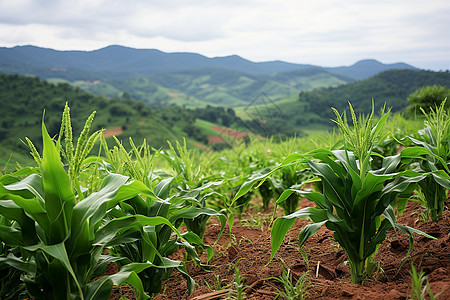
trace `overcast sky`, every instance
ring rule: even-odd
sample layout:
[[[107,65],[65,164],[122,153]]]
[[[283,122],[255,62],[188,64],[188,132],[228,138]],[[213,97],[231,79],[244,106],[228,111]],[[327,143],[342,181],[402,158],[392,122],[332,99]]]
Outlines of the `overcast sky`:
[[[114,44],[136,48],[157,49],[167,52],[196,52],[210,57],[236,54],[253,61],[283,60],[290,62],[330,66],[350,65],[361,59],[373,58],[385,63],[405,62],[424,69],[439,70],[450,70],[450,0],[295,0],[92,0],[0,0],[0,46],[33,45],[61,50],[93,50]]]

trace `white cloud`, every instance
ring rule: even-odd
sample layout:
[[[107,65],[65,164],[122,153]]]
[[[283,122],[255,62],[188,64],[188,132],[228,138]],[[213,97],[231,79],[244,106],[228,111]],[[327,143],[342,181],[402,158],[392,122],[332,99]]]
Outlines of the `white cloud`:
[[[31,44],[59,49],[71,49],[90,50],[112,44],[141,48],[156,48],[165,51],[191,51],[210,56],[221,56],[235,54],[257,61],[277,59],[301,63],[310,63],[322,65],[341,65],[354,63],[358,59],[373,58],[386,62],[404,61],[425,68],[428,64],[434,68],[442,61],[442,69],[450,67],[450,40],[447,36],[450,29],[450,0],[431,0],[426,2],[415,0],[350,0],[345,2],[333,0],[288,0],[280,1],[268,0],[232,1],[168,0],[132,0],[128,1],[112,0],[68,1],[56,0],[18,0],[12,1],[0,0],[0,42],[2,46],[13,46],[19,44]]]

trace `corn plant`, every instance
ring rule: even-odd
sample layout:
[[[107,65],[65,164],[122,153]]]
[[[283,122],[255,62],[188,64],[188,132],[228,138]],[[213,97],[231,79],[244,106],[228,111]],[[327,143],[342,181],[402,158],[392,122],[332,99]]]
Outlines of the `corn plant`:
[[[401,162],[400,155],[384,157],[381,168],[372,170],[370,163],[374,142],[381,133],[382,127],[389,114],[384,112],[375,124],[373,112],[367,117],[361,116],[357,118],[350,104],[350,110],[353,123],[353,129],[349,126],[343,117],[335,110],[336,120],[345,138],[345,149],[331,151],[323,149],[318,149],[306,155],[295,154],[286,158],[284,164],[289,164],[298,159],[306,162],[312,171],[320,180],[320,191],[313,192],[286,190],[277,201],[281,201],[292,193],[297,192],[316,203],[316,207],[310,207],[304,208],[287,216],[276,219],[271,232],[272,258],[281,245],[284,237],[296,218],[309,219],[314,223],[305,226],[300,232],[299,241],[300,246],[323,225],[334,232],[334,237],[346,253],[350,264],[351,278],[353,283],[360,283],[374,271],[375,264],[372,260],[376,253],[379,245],[385,238],[387,230],[391,228],[398,229],[409,235],[412,243],[412,232],[431,237],[422,232],[403,225],[397,224],[394,212],[394,207],[398,199],[406,197],[414,190],[416,184],[426,176],[410,170],[398,172],[398,168]]]
[[[258,176],[258,174],[266,172],[267,168],[272,168],[276,165],[276,161],[278,152],[274,153],[270,148],[274,145],[273,139],[271,138],[262,143],[253,143],[253,147],[248,153],[249,163],[248,170],[251,170],[252,176]],[[271,177],[267,180],[263,182],[258,186],[257,190],[261,196],[262,204],[262,208],[265,212],[268,208],[271,200],[276,197],[276,191]],[[289,145],[293,143],[293,139],[292,141],[287,142]]]
[[[101,162],[102,169],[106,170],[108,172],[113,172],[129,176],[133,179],[141,181],[148,187],[152,186],[153,179],[150,175],[152,174],[154,166],[154,162],[159,151],[152,152],[145,139],[140,146],[136,146],[132,138],[129,138],[129,143],[131,147],[131,151],[127,151],[121,142],[115,136],[113,137],[116,143],[114,147],[110,148],[107,143],[105,138],[101,135],[100,139],[104,154],[106,159]]]
[[[62,164],[57,146],[53,142],[42,123],[43,151],[39,174],[32,174],[20,181],[6,185],[0,184],[0,215],[11,222],[14,226],[0,226],[0,241],[10,249],[19,249],[19,251],[10,251],[6,256],[0,257],[0,269],[6,265],[22,272],[22,279],[26,288],[26,294],[37,299],[109,299],[112,287],[127,282],[132,284],[137,290],[139,299],[145,299],[149,296],[143,291],[142,282],[136,274],[153,265],[149,262],[143,263],[131,263],[123,266],[117,274],[106,276],[93,281],[105,272],[107,263],[118,259],[104,253],[105,249],[120,244],[131,242],[146,237],[144,233],[146,226],[158,226],[167,225],[179,235],[179,231],[164,217],[149,217],[138,215],[128,215],[113,219],[106,219],[107,211],[124,201],[133,198],[139,194],[153,195],[151,191],[139,182],[128,182],[128,177],[116,174],[110,174],[104,180],[101,189],[78,202],[71,185],[71,181]],[[171,261],[167,261],[167,265],[173,265]]]
[[[65,158],[68,170],[68,174],[70,179],[71,185],[76,191],[76,195],[79,200],[83,199],[86,188],[81,186],[79,178],[83,168],[88,161],[86,161],[87,156],[89,155],[95,144],[102,134],[102,130],[97,130],[89,136],[89,132],[96,113],[95,111],[88,117],[82,130],[77,140],[76,148],[74,145],[71,120],[70,115],[70,108],[66,102],[62,117],[61,125],[57,141],[56,147],[59,155]],[[36,163],[40,166],[42,165],[42,159],[35,147],[32,141],[27,138],[26,139],[27,144]],[[65,143],[65,148],[61,145]]]
[[[442,217],[445,202],[447,198],[447,192],[450,187],[450,182],[447,175],[450,171],[448,167],[448,161],[450,158],[450,115],[445,107],[445,100],[441,105],[435,109],[431,108],[429,113],[424,112],[426,119],[426,128],[423,130],[422,139],[418,139],[411,137],[408,138],[417,146],[407,148],[402,151],[402,156],[405,160],[412,164],[418,172],[431,172],[432,175],[428,176],[419,183],[420,195],[424,195],[421,203],[426,207],[425,216],[426,221],[430,218],[433,222]]]
[[[284,191],[289,190],[295,190],[301,187],[300,183],[306,182],[307,180],[311,179],[312,175],[310,169],[302,167],[302,164],[291,164],[277,171],[282,174],[277,179],[277,177],[270,179],[274,187],[275,194],[279,197]],[[276,205],[281,207],[283,210],[285,215],[288,215],[296,211],[299,205],[301,196],[297,193],[292,193],[282,200],[276,202]]]
[[[197,232],[204,233],[207,219],[213,216],[218,218],[221,223],[221,234],[225,226],[226,220],[223,215],[212,209],[188,203],[188,199],[194,201],[199,194],[208,188],[207,184],[187,191],[181,190],[180,186],[187,188],[192,182],[187,183],[184,177],[180,175],[160,177],[163,172],[153,171],[153,165],[159,153],[152,154],[147,144],[136,147],[130,138],[131,151],[127,152],[120,142],[116,139],[117,145],[110,149],[103,139],[102,142],[106,157],[102,164],[109,172],[122,172],[134,179],[143,181],[148,188],[155,193],[149,197],[136,196],[123,202],[109,212],[109,217],[118,218],[128,215],[141,215],[151,217],[163,217],[169,220],[176,229],[192,220],[205,220],[205,224],[202,228],[188,227],[189,231],[179,236],[174,234],[173,228],[169,226],[146,226],[144,231],[145,239],[140,239],[129,243],[114,246],[111,250],[112,255],[124,258],[116,262],[120,265],[125,265],[134,262],[151,262],[152,266],[138,274],[143,283],[144,290],[152,296],[160,292],[163,280],[167,280],[174,268],[178,269],[187,281],[189,291],[193,292],[194,282],[187,273],[184,262],[180,261],[168,260],[167,257],[177,251],[180,247],[185,249],[189,257],[193,259],[195,263],[201,265],[197,252],[198,247],[207,250],[207,263],[213,254],[212,247],[203,244],[203,235],[199,236]],[[138,232],[130,232],[131,235]]]
[[[22,272],[11,266],[0,262],[0,299],[18,299],[21,295],[23,298],[23,294],[25,287],[24,283],[20,279]],[[5,259],[10,255],[17,255],[20,253],[20,249],[13,247],[9,246],[0,239],[0,260]],[[7,219],[0,215],[0,227],[5,228],[12,227],[13,223],[11,220]]]
[[[166,151],[161,151],[158,155],[166,161],[175,173],[173,178],[165,181],[173,184],[167,186],[174,186],[173,192],[167,194],[167,197],[171,197],[180,201],[179,205],[186,208],[191,206],[190,210],[200,212],[194,217],[188,217],[183,220],[188,230],[196,234],[203,240],[208,220],[212,216],[217,217],[221,223],[221,234],[223,230],[226,222],[225,216],[212,208],[207,208],[207,199],[221,197],[223,196],[215,189],[224,183],[224,179],[222,175],[218,174],[208,174],[207,168],[201,167],[199,157],[195,151],[189,151],[186,146],[186,140],[182,147],[177,141],[176,149],[169,143],[170,150]]]
[[[299,166],[300,163],[286,165],[283,169],[276,168],[275,160],[283,160],[287,154],[293,152],[296,140],[292,139],[281,144],[279,154],[274,154],[271,160],[265,161],[267,159],[261,159],[266,162],[261,163],[256,161],[252,162],[254,169],[250,175],[243,177],[245,183],[240,186],[233,201],[242,202],[251,197],[253,190],[258,190],[263,197],[263,209],[267,209],[271,198],[277,198],[285,191],[289,189],[296,189],[300,188],[299,183],[313,177],[309,169]],[[289,214],[296,211],[300,201],[299,194],[293,193],[282,201],[276,203],[277,206],[281,206],[285,214]],[[278,172],[271,172],[276,169]],[[261,158],[261,154],[256,157]]]
[[[181,247],[185,248],[190,257],[193,258],[196,263],[201,264],[194,246],[200,246],[208,250],[208,261],[212,256],[212,248],[203,244],[202,240],[198,236],[191,232],[175,235],[172,233],[177,232],[175,226],[165,226],[160,224],[158,225],[148,225],[143,228],[143,238],[138,239],[133,237],[139,236],[139,233],[133,230],[128,231],[127,234],[132,240],[131,242],[118,244],[111,248],[111,254],[118,258],[117,265],[124,266],[134,262],[146,263],[151,263],[150,267],[143,270],[138,275],[143,284],[143,290],[152,296],[160,292],[163,281],[168,279],[173,269],[176,268],[186,279],[189,292],[192,292],[194,288],[194,281],[188,274],[184,262],[177,260],[172,260],[167,258]],[[120,204],[120,208],[113,209],[109,214],[115,218],[122,218],[129,214],[144,214],[144,210],[146,215],[155,218],[161,218],[168,214],[170,203],[160,200],[154,201],[150,206],[147,200],[137,196]]]

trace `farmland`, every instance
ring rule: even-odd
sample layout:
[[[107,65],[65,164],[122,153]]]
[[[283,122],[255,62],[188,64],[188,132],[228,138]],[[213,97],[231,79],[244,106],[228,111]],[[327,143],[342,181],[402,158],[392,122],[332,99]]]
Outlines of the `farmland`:
[[[145,140],[140,145],[130,139],[126,146],[118,139],[106,141],[103,129],[91,128],[96,114],[90,114],[80,132],[72,129],[71,108],[66,104],[56,135],[50,136],[44,121],[41,127],[41,141],[26,139],[35,164],[3,172],[0,178],[1,298],[9,299],[28,297],[51,299],[144,299],[150,297],[157,299],[225,299],[274,299],[278,293],[287,293],[290,286],[296,299],[339,299],[343,298],[366,299],[382,296],[389,300],[440,294],[443,299],[450,297],[448,190],[450,185],[448,162],[450,131],[448,110],[444,102],[413,121],[387,111],[358,117],[350,105],[349,123],[339,111],[333,110],[339,130],[324,137],[299,137],[276,143],[269,139],[251,139],[219,152],[202,152],[188,148],[184,141],[171,143],[164,149],[152,149]],[[413,297],[412,287],[419,293]]]
[[[381,295],[387,299],[420,299],[437,296],[443,299],[450,297],[448,190],[450,186],[450,122],[448,106],[448,73],[417,70],[391,70],[361,81],[346,84],[324,76],[323,69],[265,75],[271,82],[257,83],[255,75],[242,76],[239,71],[215,72],[191,81],[194,72],[169,72],[156,78],[175,82],[176,90],[160,83],[156,86],[148,79],[86,78],[72,86],[60,78],[44,81],[34,77],[0,74],[0,108],[6,112],[0,132],[0,299],[197,299],[372,299]],[[317,75],[300,93],[278,101],[285,89],[273,83],[292,79],[290,93],[304,83],[294,81],[311,73]],[[169,106],[150,106],[144,100],[146,91],[156,97],[171,97]],[[276,94],[256,93],[257,85],[271,89]],[[219,99],[227,101],[238,96],[229,103],[238,107],[221,107]],[[91,88],[110,96],[90,94],[82,90]],[[387,99],[385,109],[379,100],[380,96]]]

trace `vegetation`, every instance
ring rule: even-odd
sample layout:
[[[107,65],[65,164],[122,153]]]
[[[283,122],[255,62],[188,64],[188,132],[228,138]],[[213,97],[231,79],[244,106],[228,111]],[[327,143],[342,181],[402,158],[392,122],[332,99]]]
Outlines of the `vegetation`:
[[[8,158],[2,154],[0,176],[0,298],[73,299],[109,299],[113,286],[128,284],[134,287],[136,298],[145,299],[160,293],[164,283],[175,269],[185,278],[188,292],[194,291],[195,284],[186,267],[186,262],[191,261],[199,268],[209,270],[214,252],[204,236],[212,217],[218,220],[216,241],[223,234],[231,234],[235,216],[241,220],[250,210],[257,211],[282,208],[285,214],[274,220],[251,218],[257,224],[271,226],[271,260],[275,257],[287,232],[298,218],[311,221],[299,231],[300,246],[323,225],[334,233],[334,239],[344,251],[349,263],[352,282],[363,284],[377,269],[376,254],[391,229],[397,229],[409,235],[411,252],[413,233],[433,238],[424,232],[397,223],[396,216],[402,213],[408,201],[420,201],[426,221],[436,222],[442,216],[450,183],[449,168],[449,111],[443,98],[440,105],[423,110],[425,119],[419,116],[413,120],[380,108],[373,103],[369,114],[357,113],[365,109],[351,105],[346,109],[332,109],[339,130],[322,137],[286,137],[296,133],[281,129],[286,123],[279,123],[271,129],[283,138],[271,137],[262,141],[263,129],[236,143],[230,138],[228,148],[219,152],[208,152],[190,147],[190,143],[204,141],[211,133],[211,124],[231,128],[235,124],[254,129],[261,120],[240,118],[238,110],[211,106],[200,108],[167,107],[149,108],[126,93],[118,97],[93,96],[63,82],[55,85],[34,78],[1,74],[0,93],[9,105],[11,119],[4,118],[0,141],[7,151],[15,147],[14,140],[20,138],[31,153],[30,162],[5,168]],[[283,285],[278,297],[302,299],[308,287],[307,272],[296,280],[285,264],[281,276],[270,278]],[[238,257],[233,265],[235,277],[229,298],[242,299],[248,289],[237,265]],[[412,270],[413,290],[424,296],[424,275]],[[119,127],[124,131],[118,138],[107,137],[104,129]],[[101,277],[109,263],[118,266],[118,273]],[[313,202],[313,207],[298,207],[302,196]],[[444,78],[448,73],[432,73],[438,78]],[[278,118],[265,120],[267,124],[276,124]],[[63,111],[62,122],[53,115]],[[37,110],[24,109],[33,104]],[[90,113],[99,106],[99,113]],[[132,133],[140,133],[132,140]]]
[[[424,215],[427,222],[430,217],[433,222],[442,217],[443,210],[444,206],[450,186],[448,180],[443,180],[450,172],[447,164],[450,157],[450,147],[449,143],[450,137],[450,121],[448,109],[445,107],[446,101],[444,100],[439,107],[434,108],[429,108],[429,113],[423,112],[426,115],[425,128],[421,135],[417,138],[409,137],[416,147],[408,147],[402,154],[403,157],[411,160],[415,165],[415,169],[422,173],[427,172],[432,172],[433,176],[428,176],[423,180],[419,182],[419,190],[418,197],[420,201],[427,209]],[[439,176],[436,172],[440,172]]]
[[[25,145],[21,142],[27,137],[35,142],[38,150],[42,147],[40,140],[40,131],[36,129],[42,120],[42,113],[45,109],[44,120],[51,136],[58,135],[60,121],[59,116],[67,102],[71,108],[72,112],[71,124],[75,133],[80,133],[84,123],[82,116],[90,114],[94,110],[98,111],[97,117],[93,120],[92,128],[96,130],[105,129],[119,129],[120,139],[127,143],[131,136],[137,141],[145,139],[151,139],[153,148],[167,148],[167,140],[180,141],[187,135],[188,146],[192,146],[193,142],[207,143],[208,136],[212,134],[195,123],[197,118],[213,121],[219,126],[227,127],[234,121],[238,122],[233,110],[219,107],[210,107],[192,110],[176,106],[151,108],[138,101],[132,99],[128,96],[108,98],[87,93],[66,83],[51,84],[33,77],[0,74],[0,110],[10,112],[1,122],[0,133],[0,151],[2,164],[6,164],[10,155],[12,164],[16,161],[27,164],[31,163]],[[115,144],[110,135],[107,143]]]
[[[343,111],[347,109],[347,100],[354,104],[356,114],[362,113],[366,114],[370,113],[370,106],[362,103],[370,103],[371,99],[375,100],[375,107],[376,111],[380,110],[384,104],[395,112],[403,110],[409,104],[404,100],[418,88],[430,85],[441,85],[450,89],[450,73],[446,72],[437,72],[418,70],[391,70],[379,74],[367,79],[334,88],[330,88],[318,89],[313,91],[300,93],[299,98],[299,103],[307,103],[306,111],[312,112],[322,117],[327,118],[333,117],[328,108],[334,107],[339,111]]]
[[[293,276],[290,268],[286,266],[286,263],[281,259],[282,265],[283,263],[282,276],[280,277],[271,277],[266,279],[269,280],[271,279],[279,281],[284,287],[284,291],[277,289],[278,293],[276,300],[280,296],[285,299],[290,300],[302,300],[306,298],[307,294],[307,290],[310,284],[309,279],[305,276],[309,273],[305,273],[297,279],[295,283],[294,282]]]
[[[340,127],[346,143],[343,150],[335,150],[331,151],[318,149],[306,155],[305,159],[312,171],[320,180],[317,192],[298,192],[316,203],[316,208],[304,208],[287,216],[276,219],[272,229],[272,258],[280,246],[287,231],[293,224],[296,218],[311,219],[314,223],[304,227],[299,236],[299,242],[300,246],[323,225],[335,232],[334,237],[347,254],[350,264],[352,283],[360,283],[374,271],[375,265],[372,260],[376,253],[379,244],[384,240],[387,229],[396,228],[411,236],[413,231],[430,237],[424,233],[396,223],[393,207],[399,199],[409,196],[414,189],[417,182],[421,181],[425,176],[420,173],[407,170],[399,173],[400,155],[384,157],[381,169],[372,169],[371,162],[371,153],[376,140],[382,132],[382,128],[389,114],[382,112],[379,121],[373,124],[373,113],[368,117],[361,116],[357,118],[353,109],[350,104],[351,117],[354,125],[352,129],[335,109],[336,122]],[[288,195],[298,191],[291,189],[276,201],[280,202]],[[293,157],[304,158],[300,155],[294,154]]]
[[[408,96],[407,101],[409,104],[408,111],[415,114],[419,114],[423,112],[427,113],[432,109],[440,105],[446,99],[450,98],[450,88],[439,85],[434,85],[430,86],[425,86],[418,89],[415,92]]]
[[[411,281],[411,299],[414,300],[423,300],[427,299],[427,293],[429,298],[429,299],[433,300],[437,299],[439,294],[438,295],[434,295],[431,291],[431,290],[427,276],[425,276],[425,272],[421,269],[419,273],[413,263],[411,265],[411,272],[410,272],[412,280]]]

